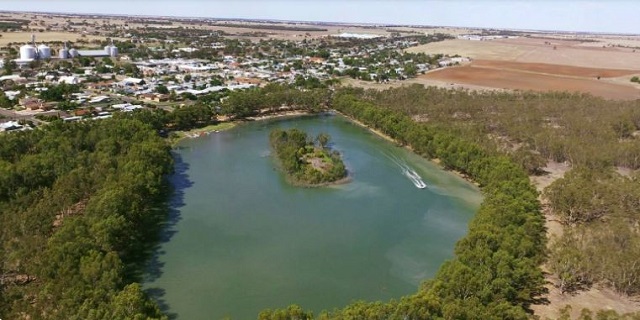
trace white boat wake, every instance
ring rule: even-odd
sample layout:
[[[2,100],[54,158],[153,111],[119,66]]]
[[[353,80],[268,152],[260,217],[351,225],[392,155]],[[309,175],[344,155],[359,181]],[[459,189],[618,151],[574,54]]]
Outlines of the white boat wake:
[[[384,155],[397,165],[399,166],[402,171],[403,175],[405,175],[417,188],[421,189],[425,189],[427,186],[418,173],[410,167],[408,165],[405,161],[397,157],[397,156],[385,154]]]
[[[403,170],[403,174],[409,178],[414,184],[417,188],[422,189],[426,188],[427,186],[418,174],[413,170],[409,168]]]

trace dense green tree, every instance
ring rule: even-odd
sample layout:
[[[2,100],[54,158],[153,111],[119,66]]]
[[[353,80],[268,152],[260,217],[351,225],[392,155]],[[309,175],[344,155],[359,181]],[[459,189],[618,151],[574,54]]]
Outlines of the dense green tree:
[[[3,66],[4,74],[7,75],[11,75],[13,72],[17,67],[16,63],[12,60],[7,57],[8,58],[5,58],[3,62]]]
[[[169,91],[167,87],[161,84],[157,86],[156,87],[156,92],[160,94],[169,94]]]
[[[319,134],[314,140],[324,142],[320,148],[316,148],[305,132],[295,129],[285,130],[276,129],[272,131],[269,136],[270,143],[278,162],[283,170],[288,176],[289,180],[295,184],[299,184],[307,186],[319,185],[334,182],[344,178],[347,174],[346,168],[338,152],[325,149],[330,140],[328,134]]]
[[[71,94],[76,93],[80,91],[80,87],[78,85],[74,85],[64,83],[56,85],[47,87],[47,90],[40,92],[40,98],[46,101],[54,101],[59,102],[68,101],[72,99]]]
[[[14,104],[12,100],[8,99],[4,92],[3,91],[0,95],[0,108],[4,108],[8,109],[12,108]]]
[[[131,117],[76,123],[53,122],[39,130],[0,136],[0,275],[3,285],[0,289],[0,311],[2,317],[13,318],[28,316],[45,319],[164,319],[156,305],[148,299],[136,284],[140,261],[155,237],[164,218],[166,189],[165,176],[171,171],[172,161],[168,146],[151,127]]]

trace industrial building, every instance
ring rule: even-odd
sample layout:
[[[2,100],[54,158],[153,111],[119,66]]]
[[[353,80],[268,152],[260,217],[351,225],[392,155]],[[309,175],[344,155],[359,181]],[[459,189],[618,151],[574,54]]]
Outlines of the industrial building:
[[[22,66],[26,65],[35,60],[44,60],[52,58],[52,52],[51,48],[44,44],[36,46],[36,42],[35,35],[32,35],[31,39],[31,43],[22,46],[19,51],[20,55],[19,59],[14,60],[18,66]],[[72,48],[70,49],[66,43],[62,49],[59,52],[58,59],[70,59],[80,57],[118,57],[118,48],[112,43],[109,45],[105,46],[103,50],[79,50]]]
[[[59,59],[66,59],[80,57],[91,57],[95,58],[100,57],[118,57],[118,48],[112,43],[109,45],[105,46],[103,50],[86,50],[68,49],[66,43],[64,48],[60,50]]]

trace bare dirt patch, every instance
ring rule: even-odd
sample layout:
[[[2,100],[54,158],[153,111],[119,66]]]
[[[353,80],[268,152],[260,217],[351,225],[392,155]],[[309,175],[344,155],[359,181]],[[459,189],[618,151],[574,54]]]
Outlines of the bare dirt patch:
[[[533,314],[543,319],[557,319],[560,315],[560,310],[567,305],[571,305],[571,318],[574,319],[578,317],[582,309],[588,309],[595,312],[602,310],[613,310],[621,314],[640,311],[640,302],[631,298],[617,293],[610,289],[596,286],[592,287],[587,290],[578,292],[574,294],[563,293],[554,284],[559,282],[556,276],[548,274],[544,277],[548,283],[545,287],[548,289],[548,294],[544,297],[548,300],[547,304],[532,305]],[[547,173],[540,176],[531,176],[530,179],[540,193],[552,183],[558,179],[562,178],[571,168],[567,163],[549,162],[543,170]],[[563,226],[547,205],[547,201],[542,197],[540,197],[545,217],[545,225],[547,228],[547,238],[552,241],[562,236],[563,230]],[[544,265],[542,270],[548,271]]]
[[[390,88],[394,88],[413,85],[414,84],[419,84],[425,86],[432,86],[441,88],[456,89],[464,89],[478,91],[511,91],[509,90],[504,90],[485,86],[461,83],[454,83],[444,80],[433,79],[422,77],[418,77],[402,81],[391,81],[387,83],[374,83],[376,82],[358,80],[347,78],[342,79],[342,84],[345,86],[349,86],[358,87],[366,89],[385,90]]]
[[[588,309],[594,312],[602,310],[613,310],[620,314],[636,312],[640,311],[640,302],[616,293],[610,289],[604,288],[593,287],[588,290],[580,292],[576,294],[564,294],[557,288],[551,284],[547,285],[549,291],[547,297],[550,303],[547,305],[536,305],[532,306],[535,315],[540,317],[540,319],[558,319],[561,310],[567,305],[571,305],[571,318],[574,319],[578,318],[582,309]],[[553,280],[548,277],[548,280]]]
[[[545,174],[537,176],[530,176],[530,180],[536,188],[542,195],[543,190],[558,179],[562,178],[566,172],[567,172],[572,168],[566,163],[561,163],[550,161],[546,167],[542,168]],[[548,206],[547,200],[541,195],[539,199],[542,205],[542,209],[545,217],[545,225],[547,229],[547,238],[550,240],[561,237],[563,233],[563,227],[555,215],[553,214]]]
[[[554,75],[594,78],[600,77],[603,78],[610,78],[628,76],[635,74],[640,74],[640,70],[605,69],[601,68],[591,68],[552,64],[538,63],[529,63],[502,61],[489,60],[475,60],[471,65],[474,67],[481,67],[505,70],[514,71],[520,71]]]
[[[629,100],[640,99],[640,90],[630,85],[620,84],[603,80],[580,78],[556,75],[552,75],[516,70],[506,70],[483,67],[474,67],[472,63],[471,65],[444,69],[431,72],[420,77],[423,78],[444,81],[455,83],[462,83],[494,88],[539,91],[564,91],[590,93],[594,95],[609,99],[616,99]]]
[[[530,178],[532,182],[538,191],[541,192],[552,183],[558,179],[562,178],[566,172],[568,172],[571,168],[570,164],[551,161],[541,170],[547,173],[539,176],[531,176]]]

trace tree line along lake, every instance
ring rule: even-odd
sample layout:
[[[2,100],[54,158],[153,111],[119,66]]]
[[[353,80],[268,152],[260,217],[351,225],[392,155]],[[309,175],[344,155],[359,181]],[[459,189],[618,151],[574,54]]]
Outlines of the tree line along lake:
[[[341,307],[355,300],[384,301],[415,292],[422,281],[431,277],[445,260],[452,258],[455,242],[466,234],[468,221],[472,218],[482,199],[478,188],[405,149],[379,137],[339,115],[320,115],[250,122],[231,129],[195,139],[184,140],[175,148],[176,172],[171,178],[175,188],[169,224],[162,234],[162,241],[147,270],[145,287],[169,313],[179,319],[255,319],[261,310],[297,304],[316,313]],[[314,136],[323,131],[331,136],[332,148],[341,152],[351,180],[345,184],[315,188],[303,188],[290,185],[270,155],[269,132],[276,128],[298,128]],[[418,175],[428,187],[418,188],[406,169]]]

